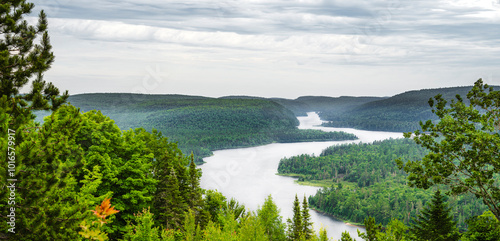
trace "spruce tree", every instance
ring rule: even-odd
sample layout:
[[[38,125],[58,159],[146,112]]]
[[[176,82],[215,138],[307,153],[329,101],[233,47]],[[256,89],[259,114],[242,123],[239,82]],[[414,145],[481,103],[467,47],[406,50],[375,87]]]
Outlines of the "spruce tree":
[[[309,208],[308,204],[307,199],[304,194],[304,196],[302,206],[302,232],[307,241],[308,240],[314,235],[313,226],[312,228],[313,223],[311,222],[311,218],[309,212]]]
[[[453,220],[451,210],[445,200],[445,195],[444,197],[438,189],[433,196],[429,204],[422,210],[417,219],[414,219],[415,224],[410,227],[410,231],[416,240],[439,241],[454,241],[458,240],[460,236],[456,224]]]
[[[187,205],[181,195],[181,191],[179,189],[179,182],[176,175],[174,168],[172,167],[168,176],[164,179],[164,182],[157,183],[159,186],[163,186],[166,188],[156,195],[155,200],[156,212],[158,212],[159,219],[160,223],[164,228],[169,229],[180,229],[183,225],[184,214],[187,210]]]
[[[295,199],[293,205],[293,219],[291,220],[289,219],[287,220],[288,224],[288,236],[289,240],[298,240],[302,237],[303,233],[303,225],[302,220],[303,222],[300,204],[300,203],[296,194]]]
[[[190,163],[188,171],[189,181],[189,189],[187,202],[190,209],[194,211],[196,217],[200,214],[202,207],[202,197],[203,191],[200,186],[201,171],[196,166],[193,153],[191,153],[190,158]]]

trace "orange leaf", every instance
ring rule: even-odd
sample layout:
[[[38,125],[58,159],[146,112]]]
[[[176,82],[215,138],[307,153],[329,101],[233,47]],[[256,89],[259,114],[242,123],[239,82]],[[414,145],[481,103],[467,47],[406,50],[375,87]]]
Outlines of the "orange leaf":
[[[120,212],[117,210],[113,208],[115,207],[111,207],[110,198],[105,198],[101,204],[101,205],[96,206],[95,210],[93,210],[91,211],[95,214],[94,215],[101,219],[104,219],[108,216]]]

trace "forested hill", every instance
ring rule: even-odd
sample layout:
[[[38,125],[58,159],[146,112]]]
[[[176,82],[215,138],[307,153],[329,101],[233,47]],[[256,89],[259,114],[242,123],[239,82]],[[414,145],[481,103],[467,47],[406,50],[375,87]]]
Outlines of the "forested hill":
[[[110,117],[122,129],[126,129],[142,127],[148,130],[157,129],[172,140],[178,142],[181,149],[186,153],[194,152],[197,157],[209,156],[213,150],[265,144],[275,142],[287,142],[354,139],[353,134],[315,131],[311,130],[297,130],[298,121],[292,112],[281,105],[272,101],[260,98],[247,98],[239,97],[213,98],[197,96],[173,95],[151,95],[108,93],[98,93],[94,94],[83,94],[71,96],[68,101],[85,112],[95,109]]]
[[[344,113],[364,104],[375,101],[385,99],[385,97],[355,97],[345,96],[337,97],[315,96],[303,96],[293,100],[280,98],[272,98],[272,100],[282,105],[291,110],[298,116],[305,116],[307,112],[332,113]]]
[[[387,98],[366,103],[344,112],[328,111],[320,112],[322,119],[332,122],[324,124],[327,126],[342,127],[348,127],[369,130],[390,131],[405,132],[420,129],[419,122],[431,119],[436,120],[435,116],[432,112],[428,102],[430,98],[440,94],[447,100],[450,101],[458,94],[465,100],[468,92],[473,87],[459,87],[432,89],[426,89],[414,91],[410,91]],[[496,90],[500,89],[497,85]]]

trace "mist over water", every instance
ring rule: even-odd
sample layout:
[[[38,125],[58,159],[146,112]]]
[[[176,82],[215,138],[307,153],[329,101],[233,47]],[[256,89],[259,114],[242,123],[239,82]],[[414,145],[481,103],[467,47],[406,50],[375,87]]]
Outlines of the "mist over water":
[[[370,143],[374,141],[392,138],[403,138],[402,133],[370,131],[364,131],[347,128],[318,127],[322,122],[316,113],[308,113],[308,117],[298,117],[301,129],[318,129],[326,131],[343,131],[357,135],[359,140],[351,141],[306,142],[300,143],[278,143],[255,147],[215,151],[213,156],[204,158],[205,164],[200,166],[203,172],[201,180],[201,186],[206,189],[215,189],[221,192],[228,198],[235,198],[248,209],[254,211],[263,204],[266,197],[271,194],[273,199],[280,209],[284,221],[293,216],[293,201],[296,193],[301,202],[304,196],[314,195],[320,188],[295,184],[295,178],[280,176],[276,175],[279,162],[282,158],[303,154],[318,155],[326,148],[330,146],[348,143]],[[342,231],[348,230],[353,238],[359,239],[356,227],[351,226],[315,211],[311,210],[310,215],[316,231],[322,226],[327,229],[329,238],[340,239]]]

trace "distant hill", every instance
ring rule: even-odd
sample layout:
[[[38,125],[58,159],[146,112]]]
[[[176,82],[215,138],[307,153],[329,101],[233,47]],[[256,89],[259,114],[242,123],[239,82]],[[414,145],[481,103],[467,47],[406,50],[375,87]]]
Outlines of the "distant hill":
[[[353,109],[361,105],[374,101],[385,99],[385,97],[351,97],[345,96],[337,97],[315,96],[303,96],[294,100],[278,98],[272,98],[270,99],[282,105],[291,110],[298,116],[305,116],[307,112],[332,113],[342,113]]]
[[[330,121],[330,123],[326,123],[325,126],[346,127],[369,130],[390,131],[406,132],[420,129],[419,121],[432,120],[437,120],[436,116],[432,113],[428,101],[432,97],[441,94],[443,98],[449,101],[455,98],[457,94],[462,96],[466,101],[466,96],[472,87],[473,86],[459,87],[417,90],[405,92],[391,97],[362,104],[350,110],[343,112],[323,112],[319,115],[325,120]],[[498,90],[500,87],[493,87]]]
[[[354,135],[345,133],[323,132],[315,130],[301,130],[297,128],[299,122],[292,112],[276,102],[261,98],[234,96],[236,97],[213,98],[197,96],[173,95],[152,95],[109,93],[70,95],[68,102],[84,111],[98,110],[112,119],[122,129],[133,129],[142,127],[148,131],[155,129],[161,131],[164,135],[177,142],[184,153],[194,152],[197,157],[204,157],[210,155],[213,150],[259,145],[275,142],[287,142],[355,139]],[[42,119],[43,113],[39,113],[38,121]]]

